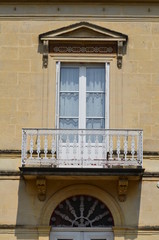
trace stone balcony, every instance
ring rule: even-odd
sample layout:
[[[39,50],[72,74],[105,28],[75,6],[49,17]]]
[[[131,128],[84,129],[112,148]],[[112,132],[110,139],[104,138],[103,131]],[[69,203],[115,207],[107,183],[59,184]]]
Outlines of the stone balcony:
[[[28,167],[35,168],[33,167],[61,169],[67,168],[84,169],[96,169],[131,168],[142,168],[143,154],[143,134],[142,130],[118,129],[100,130],[102,129],[78,129],[71,130],[67,129],[22,129],[22,167],[23,169]]]

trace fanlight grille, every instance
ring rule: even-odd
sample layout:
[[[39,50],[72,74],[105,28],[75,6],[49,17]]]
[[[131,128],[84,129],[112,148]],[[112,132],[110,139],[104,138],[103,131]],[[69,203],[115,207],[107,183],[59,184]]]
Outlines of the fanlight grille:
[[[110,227],[114,225],[114,221],[111,213],[107,207],[99,200],[93,197],[84,195],[77,195],[79,196],[74,196],[65,200],[58,205],[54,211],[51,217],[50,221],[50,225],[54,227]]]

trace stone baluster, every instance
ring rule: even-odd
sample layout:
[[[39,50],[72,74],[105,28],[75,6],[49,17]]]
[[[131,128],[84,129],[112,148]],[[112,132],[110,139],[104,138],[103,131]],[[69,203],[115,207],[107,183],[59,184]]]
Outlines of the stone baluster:
[[[139,131],[138,134],[138,141],[137,156],[137,161],[140,166],[142,166],[143,152],[143,141],[142,137],[143,139],[143,135],[142,131]]]
[[[44,155],[45,153],[44,159],[48,159],[47,155],[48,151],[48,142],[47,135],[45,135],[44,144]]]
[[[97,165],[99,164],[99,159],[98,155],[99,151],[99,142],[98,135],[96,135],[95,142],[95,158],[97,161],[98,162]]]
[[[131,159],[134,160],[135,150],[135,139],[133,135],[131,138]]]
[[[37,159],[40,159],[41,146],[40,137],[38,134],[37,139]]]
[[[127,159],[128,145],[128,136],[125,136],[124,139],[124,158],[126,162]]]
[[[52,159],[55,159],[56,157],[56,139],[53,134],[52,136],[51,149]]]
[[[25,166],[25,161],[27,158],[27,134],[25,130],[23,130],[22,133],[22,166]]]
[[[117,160],[120,160],[120,135],[118,135],[117,138]]]
[[[109,145],[110,143],[109,148],[110,159],[112,160],[113,158],[113,137],[114,136],[110,135],[110,142]]]
[[[32,157],[34,144],[33,139],[33,135],[31,133],[30,138],[30,159],[33,159],[33,155]]]
[[[77,151],[77,139],[76,135],[74,135],[73,146],[73,153],[74,161],[76,159]]]

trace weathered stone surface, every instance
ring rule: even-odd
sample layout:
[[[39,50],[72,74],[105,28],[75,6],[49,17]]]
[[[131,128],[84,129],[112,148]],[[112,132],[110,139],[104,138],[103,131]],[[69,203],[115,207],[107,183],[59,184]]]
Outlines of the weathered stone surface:
[[[110,128],[140,128],[144,130],[143,149],[150,153],[144,157],[143,165],[145,172],[149,172],[149,177],[145,174],[141,182],[129,180],[127,198],[124,203],[118,201],[117,190],[118,180],[114,178],[110,180],[99,178],[95,179],[86,177],[77,179],[73,176],[55,178],[47,180],[46,202],[40,202],[37,197],[36,179],[25,180],[20,176],[19,169],[21,162],[20,154],[0,154],[0,239],[37,239],[44,240],[49,239],[49,220],[45,226],[41,226],[44,214],[50,200],[55,208],[61,200],[85,190],[85,194],[93,195],[111,205],[113,202],[117,207],[117,212],[122,219],[122,225],[116,224],[118,220],[115,214],[115,221],[114,234],[116,239],[159,240],[159,231],[158,227],[159,219],[158,209],[159,197],[157,185],[159,181],[158,175],[153,172],[159,172],[159,83],[159,27],[158,16],[159,8],[158,4],[139,5],[131,4],[105,4],[107,2],[91,4],[63,4],[55,3],[34,5],[24,4],[13,6],[13,4],[4,4],[0,6],[0,137],[0,150],[21,150],[22,128],[55,127],[56,97],[56,62],[60,60],[67,62],[78,62],[78,56],[49,56],[49,63],[47,69],[42,68],[42,55],[40,51],[38,35],[42,33],[82,21],[87,21],[112,30],[128,35],[127,53],[123,58],[123,65],[120,71],[116,66],[116,58],[111,58],[110,63]],[[93,59],[94,63],[108,60],[99,55]],[[81,62],[91,62],[92,58],[84,55]],[[49,211],[50,217],[54,208],[50,207]],[[10,173],[17,171],[15,175]],[[108,201],[111,195],[112,200]]]

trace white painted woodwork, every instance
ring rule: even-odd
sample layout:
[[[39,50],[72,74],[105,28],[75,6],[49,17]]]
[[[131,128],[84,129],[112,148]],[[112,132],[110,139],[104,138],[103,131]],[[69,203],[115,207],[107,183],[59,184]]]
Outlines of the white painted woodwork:
[[[73,231],[75,232],[51,232],[50,235],[50,240],[113,240],[113,234],[110,230],[110,232],[94,232],[96,231],[85,232],[83,231],[79,232]]]

